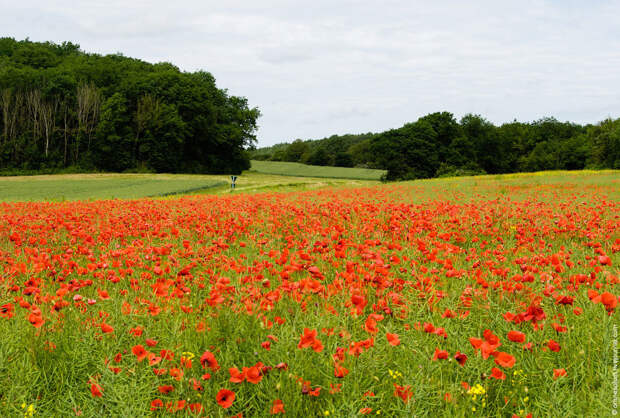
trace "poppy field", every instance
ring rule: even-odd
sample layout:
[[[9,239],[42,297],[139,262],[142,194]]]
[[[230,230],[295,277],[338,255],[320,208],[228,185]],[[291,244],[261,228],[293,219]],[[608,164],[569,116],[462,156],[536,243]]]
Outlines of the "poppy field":
[[[620,286],[620,175],[610,172],[475,177],[279,193],[186,196],[162,199],[0,203],[0,416],[10,416],[287,416],[610,416],[614,399],[614,352],[617,348]]]

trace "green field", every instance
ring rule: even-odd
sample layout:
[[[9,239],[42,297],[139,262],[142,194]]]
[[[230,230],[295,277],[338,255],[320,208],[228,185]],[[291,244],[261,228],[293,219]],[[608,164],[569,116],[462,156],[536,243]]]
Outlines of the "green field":
[[[352,179],[265,174],[247,170],[237,178],[235,191],[231,190],[229,175],[141,174],[79,174],[0,177],[0,201],[44,201],[115,199],[131,199],[149,197],[161,197],[191,194],[218,194],[297,191],[318,189],[328,187],[357,187],[378,184],[376,180],[360,180]],[[402,183],[414,186],[417,199],[430,199],[438,195],[457,198],[479,196],[487,190],[506,195],[510,195],[517,190],[548,185],[550,187],[557,182],[572,183],[577,189],[595,187],[602,182],[618,185],[617,192],[612,192],[609,198],[620,198],[620,172],[616,170],[592,171],[561,171],[419,180]],[[334,167],[319,167],[323,169],[342,169]],[[497,181],[501,181],[503,187],[497,188]],[[291,164],[295,163],[268,163],[267,164]]]
[[[53,201],[149,197],[157,197],[190,192],[225,185],[224,179],[215,179],[211,176],[190,176],[139,174],[80,174],[76,175],[57,175],[0,178],[0,201],[30,201],[49,200]]]
[[[373,169],[319,166],[306,165],[301,163],[251,160],[251,171],[260,173],[302,177],[331,178],[370,180],[379,180],[386,171]]]
[[[369,181],[345,179],[334,179],[272,175],[252,172],[245,172],[237,178],[235,191],[230,190],[230,177],[226,175],[142,174],[80,174],[0,177],[0,201],[49,201],[107,199],[129,199],[149,197],[161,197],[185,194],[219,194],[306,190],[334,186],[363,186],[377,183]]]

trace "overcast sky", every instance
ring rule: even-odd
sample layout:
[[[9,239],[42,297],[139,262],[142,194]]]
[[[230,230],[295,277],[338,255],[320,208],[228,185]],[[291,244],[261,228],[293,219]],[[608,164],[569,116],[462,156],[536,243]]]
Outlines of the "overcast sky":
[[[411,0],[355,1],[233,1],[139,0],[109,1],[0,0],[0,35],[36,41],[70,41],[80,44],[83,50],[105,54],[119,52],[151,62],[169,61],[186,71],[204,69],[215,75],[219,87],[227,88],[231,94],[244,96],[262,112],[258,134],[260,146],[302,138],[320,138],[334,134],[374,132],[398,127],[430,112],[448,110],[459,118],[468,112],[481,114],[496,124],[513,120],[530,121],[546,116],[583,123],[620,116],[620,1],[590,0],[520,1],[415,1]]]

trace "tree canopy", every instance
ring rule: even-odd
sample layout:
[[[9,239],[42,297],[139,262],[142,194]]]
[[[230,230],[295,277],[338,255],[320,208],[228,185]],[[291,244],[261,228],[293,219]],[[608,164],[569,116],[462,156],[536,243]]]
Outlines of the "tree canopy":
[[[0,38],[0,169],[40,170],[73,167],[108,171],[145,170],[168,172],[238,173],[250,167],[247,149],[255,143],[259,109],[249,107],[247,99],[229,95],[226,90],[217,87],[213,76],[206,71],[183,72],[170,63],[153,64],[116,54],[105,56],[83,52],[78,45],[68,42],[62,43],[19,41],[9,38]]]
[[[292,144],[281,144],[252,151],[251,158],[270,160],[283,160],[310,163],[318,165],[338,165],[351,164],[356,166],[388,170],[386,180],[396,180],[445,176],[520,172],[562,169],[566,170],[610,168],[620,169],[620,119],[607,119],[595,125],[585,126],[548,117],[528,123],[514,121],[497,126],[479,115],[467,114],[458,121],[450,112],[438,112],[429,114],[399,128],[373,134],[333,136],[319,140],[297,140]],[[290,153],[291,148],[301,149],[302,144],[305,152]],[[310,158],[316,154],[321,158]]]

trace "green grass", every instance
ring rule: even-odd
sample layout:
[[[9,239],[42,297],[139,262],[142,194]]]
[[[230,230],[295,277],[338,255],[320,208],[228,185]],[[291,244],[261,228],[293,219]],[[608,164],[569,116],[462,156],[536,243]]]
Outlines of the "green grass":
[[[288,162],[265,161],[251,160],[252,165],[251,170],[260,173],[302,177],[331,178],[371,180],[379,180],[386,171],[381,170],[358,168],[335,167],[306,165],[298,163]]]
[[[60,201],[67,200],[126,199],[201,194],[232,194],[266,192],[285,192],[318,189],[328,187],[355,187],[375,185],[377,181],[347,178],[330,178],[326,176],[332,170],[363,170],[345,168],[304,166],[300,164],[254,161],[265,166],[291,165],[325,170],[322,176],[309,177],[302,175],[298,177],[286,174],[267,174],[248,170],[238,177],[235,190],[231,190],[229,175],[142,174],[73,174],[0,177],[0,201]],[[419,180],[396,184],[410,185],[415,192],[415,199],[430,199],[439,195],[456,199],[493,194],[514,194],[514,190],[531,189],[540,194],[540,188],[551,188],[558,182],[572,184],[576,190],[590,188],[602,183],[617,185],[609,191],[609,197],[620,198],[620,171],[606,170],[597,172],[579,171],[567,172],[563,171],[434,179]],[[496,186],[501,181],[501,187]]]
[[[0,201],[35,201],[48,200],[53,201],[124,198],[157,197],[185,193],[214,187],[226,184],[222,179],[215,179],[211,176],[191,176],[140,174],[76,174],[74,175],[58,175],[19,177],[7,177],[0,179]]]
[[[333,186],[365,186],[377,183],[363,180],[298,177],[264,174],[252,172],[245,172],[237,177],[235,190],[230,189],[230,177],[226,175],[147,174],[78,174],[0,177],[0,201],[59,201],[68,200],[131,199],[149,197],[162,197],[192,194],[231,194],[265,192],[278,192],[315,189]]]

